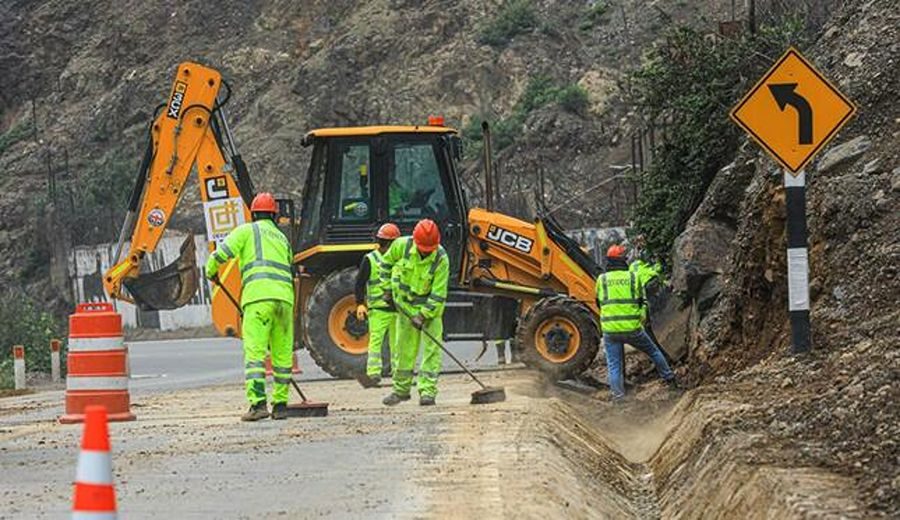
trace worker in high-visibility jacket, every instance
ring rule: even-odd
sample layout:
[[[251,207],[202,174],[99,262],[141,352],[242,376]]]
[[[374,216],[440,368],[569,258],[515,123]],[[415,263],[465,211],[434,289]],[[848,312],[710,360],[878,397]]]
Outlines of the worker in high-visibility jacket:
[[[290,243],[274,222],[277,212],[276,201],[270,193],[259,193],[251,203],[252,223],[245,223],[232,230],[225,239],[210,256],[206,266],[206,276],[216,280],[219,267],[231,259],[237,258],[242,279],[241,302],[246,394],[251,407],[241,418],[245,421],[255,421],[269,417],[266,399],[266,379],[265,358],[270,346],[273,376],[272,419],[285,419],[293,357],[293,314],[294,292],[292,269],[292,249]]]
[[[383,374],[387,372],[382,365],[382,348],[387,336],[391,359],[391,372],[394,368],[394,361],[396,354],[396,326],[397,316],[393,301],[387,297],[391,294],[391,269],[382,259],[389,249],[394,240],[400,237],[400,231],[396,224],[386,223],[379,228],[375,236],[378,248],[366,254],[360,264],[355,285],[355,297],[357,305],[356,316],[359,321],[368,321],[369,342],[365,376],[359,377],[359,382],[366,388],[377,387]]]
[[[415,226],[412,237],[402,237],[394,241],[383,260],[388,265],[392,267],[392,298],[398,311],[397,324],[397,351],[392,392],[382,400],[384,404],[391,406],[410,399],[413,374],[420,344],[423,346],[423,357],[418,373],[417,387],[421,406],[434,405],[437,392],[437,381],[442,365],[442,349],[434,341],[424,336],[423,331],[439,342],[443,336],[443,315],[448,291],[449,275],[449,260],[445,250],[440,244],[440,233],[436,224],[428,219],[423,219]]]
[[[643,289],[637,273],[629,271],[625,256],[625,248],[619,245],[612,245],[607,252],[607,271],[599,276],[596,283],[597,302],[601,311],[600,322],[606,355],[608,374],[608,381],[613,401],[620,401],[625,398],[624,373],[624,344],[629,344],[649,356],[655,366],[660,377],[673,389],[678,389],[675,376],[658,345],[647,335],[642,324]]]
[[[629,252],[629,263],[628,267],[629,271],[635,273],[637,276],[642,288],[642,307],[641,309],[642,321],[645,331],[657,346],[662,347],[654,332],[650,316],[651,311],[647,294],[647,288],[652,283],[665,284],[662,273],[662,267],[659,262],[651,265],[643,256],[645,239],[642,235],[638,235],[633,242],[633,246]],[[666,355],[665,349],[662,354]]]

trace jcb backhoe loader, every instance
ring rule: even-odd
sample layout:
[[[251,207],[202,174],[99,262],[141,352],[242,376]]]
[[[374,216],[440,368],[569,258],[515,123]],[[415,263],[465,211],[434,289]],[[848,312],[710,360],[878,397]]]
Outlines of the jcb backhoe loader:
[[[490,160],[486,160],[487,208],[469,208],[458,176],[462,147],[457,131],[434,119],[424,126],[373,126],[311,130],[303,139],[303,145],[312,147],[298,227],[294,229],[297,336],[323,370],[337,377],[353,376],[365,370],[367,324],[355,318],[353,290],[356,268],[362,256],[374,247],[373,232],[382,222],[393,221],[407,234],[419,219],[428,217],[440,223],[442,242],[451,259],[451,291],[444,320],[447,339],[510,338],[526,363],[561,379],[582,372],[592,362],[599,348],[598,313],[593,287],[598,265],[546,215],[527,222],[492,211]],[[151,143],[132,196],[120,243],[131,233],[129,252],[105,277],[107,290],[114,298],[127,298],[123,285],[136,303],[148,308],[172,308],[184,304],[196,288],[198,272],[187,241],[181,259],[157,273],[140,274],[141,257],[154,249],[182,192],[187,177],[196,164],[209,237],[217,239],[248,218],[245,204],[252,196],[252,185],[229,132],[224,109],[227,99],[217,100],[222,81],[217,71],[192,63],[181,64],[169,100],[152,124]],[[240,320],[231,303],[213,290],[213,321],[222,334],[238,335]],[[233,295],[240,292],[239,271],[229,264],[219,275]]]

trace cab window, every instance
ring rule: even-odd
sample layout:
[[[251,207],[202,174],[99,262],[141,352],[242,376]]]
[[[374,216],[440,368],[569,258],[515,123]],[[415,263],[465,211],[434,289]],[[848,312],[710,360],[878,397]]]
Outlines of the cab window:
[[[337,149],[339,178],[340,186],[336,220],[344,222],[357,222],[370,220],[372,216],[372,192],[370,148],[368,144],[345,144]]]
[[[393,143],[392,149],[388,154],[388,181],[389,215],[392,220],[398,221],[428,218],[441,221],[449,215],[447,200],[433,144],[425,142]]]

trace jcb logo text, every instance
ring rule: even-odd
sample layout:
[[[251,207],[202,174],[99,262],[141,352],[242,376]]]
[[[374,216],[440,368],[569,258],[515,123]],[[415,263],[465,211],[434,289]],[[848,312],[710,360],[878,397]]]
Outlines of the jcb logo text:
[[[525,253],[530,253],[533,246],[533,240],[526,238],[515,233],[514,232],[491,225],[489,228],[486,238],[491,240],[516,249]]]

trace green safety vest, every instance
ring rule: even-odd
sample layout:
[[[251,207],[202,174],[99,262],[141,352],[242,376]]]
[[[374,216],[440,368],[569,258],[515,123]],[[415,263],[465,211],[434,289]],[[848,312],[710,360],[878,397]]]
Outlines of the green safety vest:
[[[390,290],[391,278],[391,269],[384,263],[383,256],[378,249],[369,252],[366,256],[370,265],[370,270],[369,277],[366,288],[366,300],[368,308],[388,308],[391,306],[384,300],[384,295],[386,291]]]
[[[415,248],[412,237],[402,237],[395,240],[384,258],[384,263],[392,268],[391,287],[395,303],[410,315],[422,314],[427,319],[439,318],[443,313],[448,292],[449,276],[449,259],[442,245],[423,259]]]
[[[292,258],[292,249],[287,239],[271,220],[264,219],[251,223],[243,224],[231,231],[224,241],[210,257],[206,266],[207,274],[215,273],[219,265],[234,257],[238,259],[242,279],[241,306],[264,300],[278,300],[294,305],[294,291],[291,268]]]
[[[638,259],[629,264],[629,271],[636,274],[642,286],[646,286],[649,281],[660,275],[660,264],[652,265],[642,260]]]
[[[623,270],[618,271],[610,271],[599,276],[596,285],[597,298],[601,307],[601,315],[600,319],[602,332],[612,334],[630,333],[641,330],[642,308],[642,301],[641,297],[642,289],[640,281],[634,272]]]

